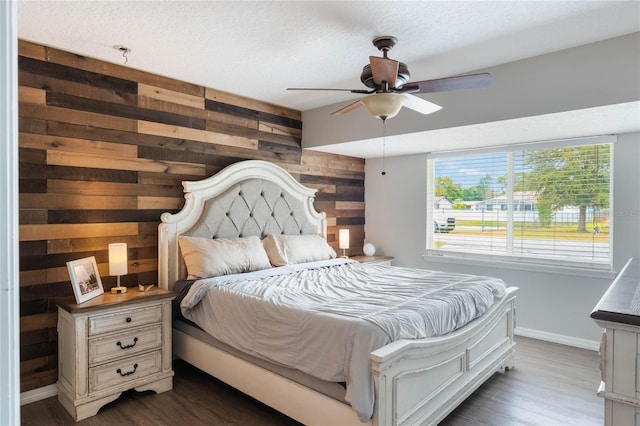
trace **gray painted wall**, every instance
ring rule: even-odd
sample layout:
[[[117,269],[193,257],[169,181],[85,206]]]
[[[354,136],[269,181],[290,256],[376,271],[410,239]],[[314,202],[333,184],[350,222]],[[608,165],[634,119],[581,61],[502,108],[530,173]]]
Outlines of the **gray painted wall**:
[[[426,194],[427,166],[426,155],[386,158],[386,176],[380,176],[382,165],[380,159],[367,160],[365,172],[366,240],[378,246],[378,253],[397,257],[395,265],[498,276],[508,283],[521,288],[518,304],[518,329],[543,333],[548,337],[558,336],[579,346],[595,347],[601,332],[588,315],[613,279],[613,274],[579,274],[545,270],[518,270],[495,264],[448,263],[431,258],[423,260],[426,244]],[[540,115],[640,100],[640,48],[640,32],[505,64],[487,69],[493,76],[492,90],[474,90],[429,94],[426,98],[443,106],[442,111],[426,117],[408,110],[389,121],[386,135],[393,135]],[[629,257],[640,256],[640,133],[621,134],[614,150],[614,210],[613,247],[614,269],[618,272]],[[379,120],[372,120],[364,107],[343,116],[331,116],[342,104],[310,110],[303,113],[303,147],[310,147],[380,137],[381,126]]]
[[[640,73],[640,32],[627,35],[481,70],[492,73],[492,85],[490,90],[479,89],[420,95],[444,107],[442,111],[426,116],[407,109],[387,123],[387,136],[395,135],[554,113],[640,100],[640,85],[637,80]],[[330,113],[344,106],[347,102],[303,112],[303,147],[311,147],[380,137],[381,125],[379,120],[373,120],[364,106],[346,115],[331,116]]]
[[[381,176],[382,159],[367,160],[365,169],[366,241],[376,245],[378,254],[395,256],[394,265],[496,276],[521,289],[517,304],[517,327],[563,338],[559,340],[594,347],[599,340],[601,331],[589,316],[591,311],[611,282],[612,278],[585,273],[579,274],[511,269],[499,264],[472,265],[465,262],[449,263],[431,258],[427,261],[422,259],[426,246],[426,197],[427,163],[426,155],[386,158],[386,176]],[[640,133],[619,134],[614,150],[613,258],[615,271],[619,271],[630,257],[640,257]]]

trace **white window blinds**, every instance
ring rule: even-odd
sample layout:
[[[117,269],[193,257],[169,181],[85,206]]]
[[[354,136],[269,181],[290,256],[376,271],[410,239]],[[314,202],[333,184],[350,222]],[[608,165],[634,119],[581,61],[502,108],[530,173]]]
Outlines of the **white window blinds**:
[[[429,191],[429,247],[431,254],[488,255],[500,258],[521,259],[531,262],[589,265],[600,269],[611,264],[611,190],[613,137],[579,139],[513,146],[480,152],[442,153],[430,156],[429,163],[432,174]]]

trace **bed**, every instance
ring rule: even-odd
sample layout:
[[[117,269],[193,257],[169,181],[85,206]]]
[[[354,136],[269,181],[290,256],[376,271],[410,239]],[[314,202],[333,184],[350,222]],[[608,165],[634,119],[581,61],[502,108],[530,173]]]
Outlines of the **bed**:
[[[480,300],[492,291],[491,303],[480,302],[483,308],[447,333],[424,338],[405,338],[413,332],[392,331],[404,327],[396,312],[386,316],[397,319],[387,328],[353,311],[345,326],[348,330],[363,329],[368,347],[363,358],[356,350],[345,352],[345,378],[336,372],[315,376],[316,368],[337,368],[332,366],[306,366],[306,352],[315,351],[316,339],[325,329],[339,337],[338,325],[317,325],[307,311],[300,313],[294,302],[277,303],[278,310],[286,305],[304,326],[291,331],[291,335],[303,336],[296,353],[287,355],[287,351],[246,349],[241,347],[242,332],[229,332],[242,323],[255,323],[257,318],[223,317],[232,341],[226,342],[206,326],[186,319],[174,321],[173,338],[174,355],[292,418],[309,425],[399,425],[436,424],[498,370],[512,368],[515,344],[513,338],[516,287],[500,286],[492,277],[474,277],[376,265],[364,265],[345,259],[301,257],[288,265],[285,258],[298,256],[282,248],[282,241],[304,241],[305,246],[297,246],[301,253],[318,243],[316,254],[329,244],[315,240],[327,235],[327,217],[313,208],[315,190],[303,186],[281,167],[269,162],[250,160],[234,164],[200,182],[183,182],[186,204],[177,214],[163,213],[159,230],[159,287],[180,291],[185,314],[204,300],[215,300],[212,293],[231,293],[231,298],[216,307],[215,314],[194,314],[193,318],[212,315],[222,317],[223,311],[238,312],[233,304],[248,299],[253,304],[254,292],[273,295],[273,282],[281,276],[295,284],[303,277],[338,285],[334,288],[323,284],[318,292],[342,292],[347,281],[361,282],[362,289],[373,276],[405,276],[396,280],[398,292],[415,291],[411,285],[422,272],[427,290],[436,281],[449,281],[448,292],[467,286],[474,294],[480,292],[466,282],[479,280],[485,288]],[[272,259],[285,257],[281,267],[263,267],[264,260],[249,256],[250,271],[225,270],[208,280],[190,273],[197,267],[208,268],[203,262],[193,264],[191,243],[196,242],[196,249],[208,250],[209,244],[216,244],[217,259],[234,252],[236,246],[219,246],[227,241],[251,242],[246,251],[254,253],[256,241],[264,242],[270,264],[281,265]],[[344,319],[322,300],[319,316],[336,324]],[[280,341],[291,337],[276,334],[290,326],[279,324],[262,343],[271,340]],[[380,313],[377,295],[366,309]],[[288,316],[279,311],[267,315],[261,306],[259,312],[275,319]],[[300,334],[302,328],[312,332],[313,339]],[[269,248],[265,244],[270,238],[277,242]],[[371,289],[367,287],[361,295],[365,300]],[[424,298],[423,294],[409,296],[413,299]],[[344,331],[345,336],[353,336],[354,331]],[[305,282],[303,286],[308,294],[309,282]],[[336,345],[330,353],[341,350]],[[404,312],[408,319],[413,314]]]

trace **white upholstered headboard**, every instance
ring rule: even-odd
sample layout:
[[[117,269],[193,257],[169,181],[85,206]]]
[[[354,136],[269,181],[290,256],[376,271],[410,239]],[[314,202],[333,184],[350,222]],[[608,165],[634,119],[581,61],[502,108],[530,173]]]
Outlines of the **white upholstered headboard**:
[[[184,181],[185,204],[182,210],[176,214],[162,213],[158,234],[158,286],[170,290],[176,281],[186,277],[185,267],[179,251],[178,236],[185,235],[213,238],[226,238],[252,236],[264,237],[269,234],[319,234],[326,238],[327,228],[326,215],[315,210],[313,203],[316,190],[303,186],[286,171],[273,163],[257,160],[248,160],[230,165],[215,175],[200,181]]]

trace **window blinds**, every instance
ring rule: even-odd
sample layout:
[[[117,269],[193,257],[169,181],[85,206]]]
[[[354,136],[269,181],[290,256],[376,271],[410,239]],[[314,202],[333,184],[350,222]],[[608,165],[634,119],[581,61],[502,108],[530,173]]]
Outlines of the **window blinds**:
[[[445,153],[430,156],[430,169],[433,173],[430,198],[430,249],[445,253],[488,255],[545,262],[611,265],[611,190],[613,137],[598,137],[586,139],[557,141],[489,149],[484,151]],[[455,227],[451,230],[437,225],[455,219]]]

